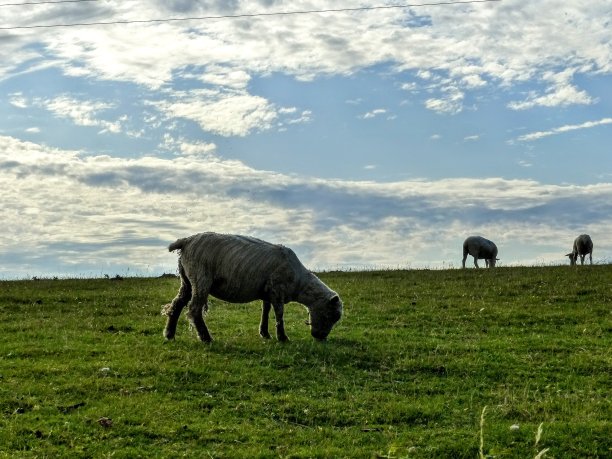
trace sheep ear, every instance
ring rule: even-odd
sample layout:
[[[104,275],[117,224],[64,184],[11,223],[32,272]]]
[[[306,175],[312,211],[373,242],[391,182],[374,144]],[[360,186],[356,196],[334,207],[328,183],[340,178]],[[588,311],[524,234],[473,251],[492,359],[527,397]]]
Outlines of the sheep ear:
[[[565,255],[565,256],[569,257],[573,255],[573,253],[569,253]]]
[[[336,293],[334,296],[330,298],[329,302],[332,304],[336,304],[340,302],[340,299],[338,295]]]

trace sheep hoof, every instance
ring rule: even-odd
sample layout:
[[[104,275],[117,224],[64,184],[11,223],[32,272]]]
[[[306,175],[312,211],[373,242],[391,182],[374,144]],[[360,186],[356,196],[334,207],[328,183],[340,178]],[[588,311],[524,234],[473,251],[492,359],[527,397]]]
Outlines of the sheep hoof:
[[[265,339],[271,339],[271,335],[268,333],[260,332],[260,336]]]
[[[163,335],[166,340],[166,341],[170,341],[174,340],[175,334],[173,333],[167,332],[169,331],[164,331],[164,333]]]

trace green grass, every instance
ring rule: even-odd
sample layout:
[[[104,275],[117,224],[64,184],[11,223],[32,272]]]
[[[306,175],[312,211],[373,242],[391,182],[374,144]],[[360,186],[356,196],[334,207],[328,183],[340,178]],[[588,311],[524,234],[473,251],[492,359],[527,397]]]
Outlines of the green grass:
[[[224,458],[285,457],[534,458],[542,451],[545,458],[600,458],[612,456],[611,392],[612,386],[612,266],[500,268],[494,270],[396,271],[322,274],[323,280],[342,295],[346,313],[325,344],[313,341],[305,324],[306,311],[296,303],[287,306],[285,316],[289,344],[263,340],[258,336],[259,304],[229,305],[213,299],[207,321],[215,341],[210,345],[201,344],[182,316],[174,342],[163,341],[161,307],[175,296],[180,281],[171,279],[0,281],[0,457],[115,457],[203,457]]]

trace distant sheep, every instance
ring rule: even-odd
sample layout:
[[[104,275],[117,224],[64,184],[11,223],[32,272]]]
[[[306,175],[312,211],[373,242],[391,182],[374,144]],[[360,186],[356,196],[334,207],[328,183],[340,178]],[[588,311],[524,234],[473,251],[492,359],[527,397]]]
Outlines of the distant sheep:
[[[570,263],[572,266],[576,265],[576,262],[579,255],[581,260],[581,265],[584,265],[584,260],[586,255],[589,255],[590,264],[592,265],[592,259],[593,243],[590,236],[586,234],[582,234],[575,239],[573,245],[573,249],[571,253],[565,255],[570,258]]]
[[[465,268],[466,259],[469,253],[474,259],[474,264],[476,268],[479,268],[478,259],[484,259],[486,267],[492,268],[496,265],[498,250],[496,245],[491,241],[480,236],[470,236],[463,242],[463,253],[462,266]]]
[[[182,309],[188,305],[188,317],[196,330],[201,341],[210,342],[212,338],[202,316],[208,309],[208,294],[228,302],[247,303],[258,299],[263,301],[259,332],[262,337],[269,338],[268,325],[269,312],[273,307],[276,320],[276,335],[279,342],[288,340],[284,327],[283,312],[285,303],[296,301],[306,306],[309,312],[309,322],[312,337],[323,341],[328,335],[336,322],[341,318],[343,306],[338,294],[330,289],[312,273],[305,268],[292,250],[281,245],[276,245],[251,237],[205,232],[175,241],[169,247],[169,251],[180,250],[179,267],[181,286],[177,295],[170,304],[165,307],[164,313],[168,316],[164,334],[167,339],[173,339]]]

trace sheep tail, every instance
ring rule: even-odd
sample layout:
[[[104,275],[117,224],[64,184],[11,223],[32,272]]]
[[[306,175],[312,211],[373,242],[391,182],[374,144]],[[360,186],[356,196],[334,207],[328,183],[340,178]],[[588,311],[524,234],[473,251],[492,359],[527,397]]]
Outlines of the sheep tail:
[[[189,240],[191,238],[181,238],[170,244],[168,248],[169,251],[172,252],[176,250],[183,249],[183,248]]]

